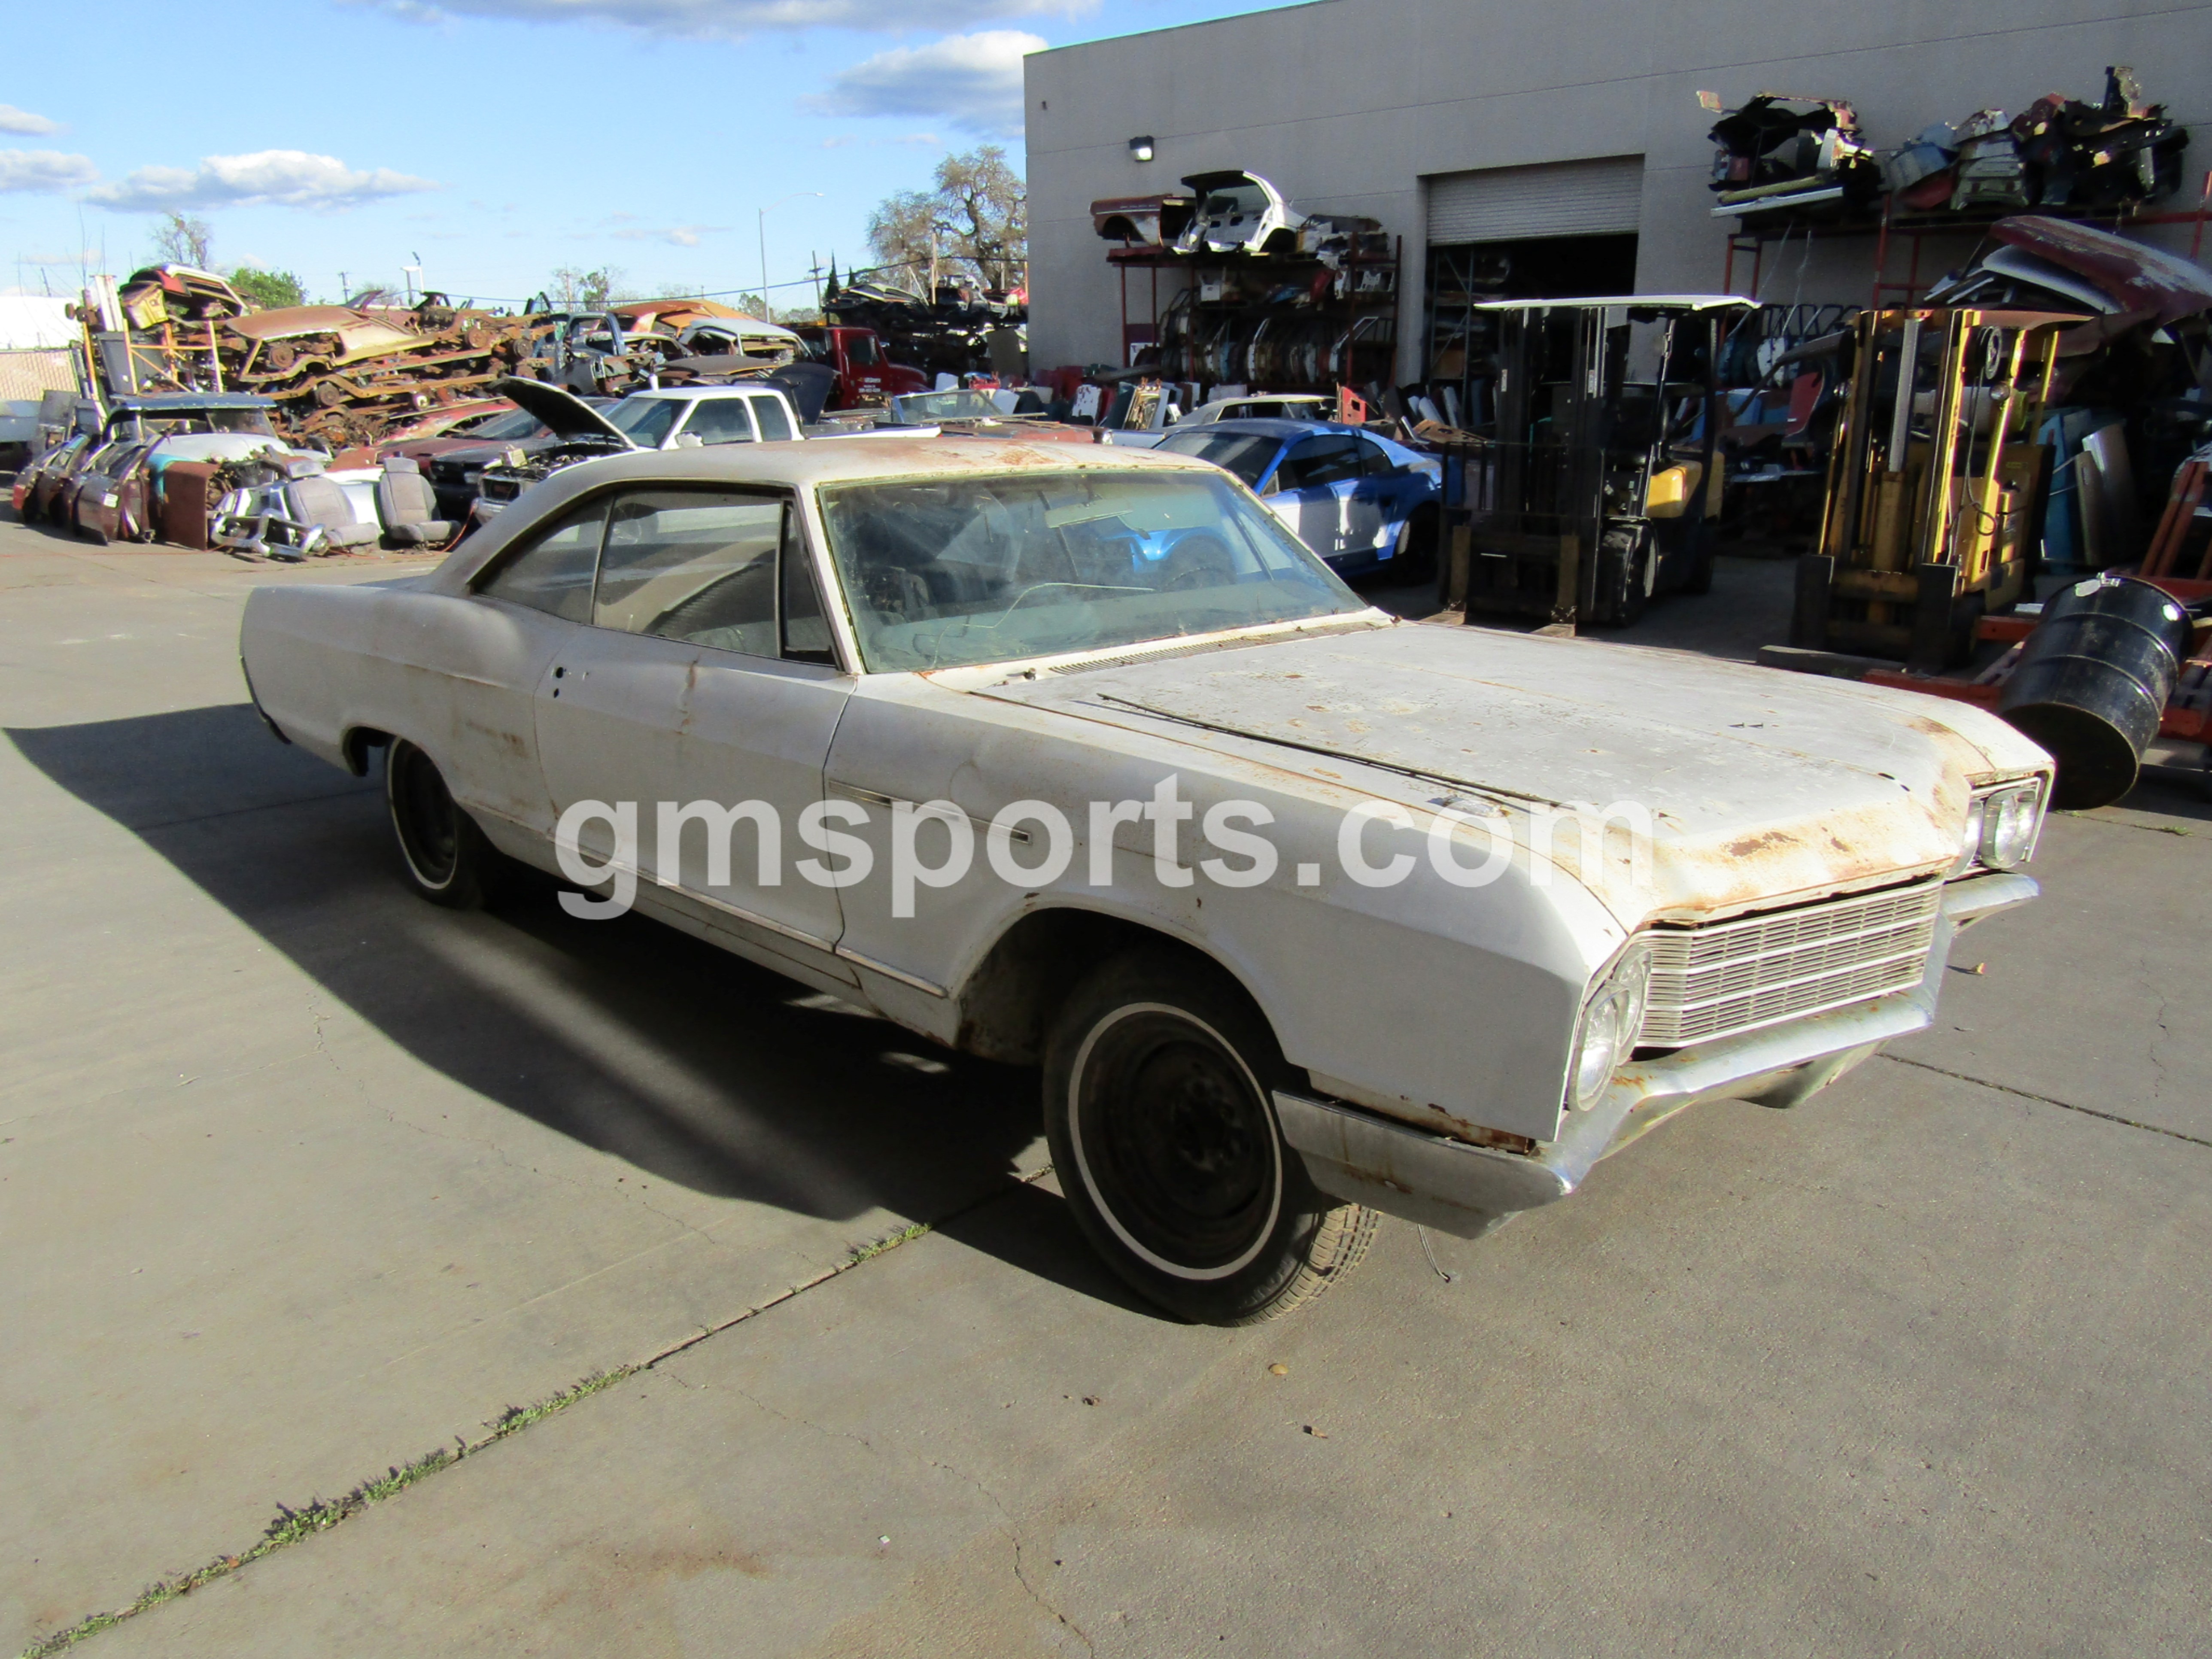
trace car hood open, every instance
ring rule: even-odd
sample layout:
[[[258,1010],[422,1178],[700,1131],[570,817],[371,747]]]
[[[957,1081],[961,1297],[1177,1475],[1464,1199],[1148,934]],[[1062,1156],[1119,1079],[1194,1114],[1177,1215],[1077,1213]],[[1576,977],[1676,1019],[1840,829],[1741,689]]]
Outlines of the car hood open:
[[[1577,832],[1564,824],[1552,839],[1554,861],[1584,880],[1629,927],[1659,918],[1688,920],[1867,887],[1948,866],[1973,783],[2048,766],[2042,751],[1991,714],[1963,704],[1672,652],[1455,628],[1404,625],[1187,654],[989,685],[986,694],[1177,739],[1274,775],[1300,774],[1334,799],[1350,789],[1418,808],[1443,804],[1516,816],[1641,804],[1653,824],[1651,885],[1632,888],[1608,836],[1605,869],[1581,870]]]
[[[610,440],[625,448],[635,448],[624,434],[589,405],[566,391],[542,381],[508,376],[497,382],[494,389],[543,422],[553,435],[562,439],[596,438]]]

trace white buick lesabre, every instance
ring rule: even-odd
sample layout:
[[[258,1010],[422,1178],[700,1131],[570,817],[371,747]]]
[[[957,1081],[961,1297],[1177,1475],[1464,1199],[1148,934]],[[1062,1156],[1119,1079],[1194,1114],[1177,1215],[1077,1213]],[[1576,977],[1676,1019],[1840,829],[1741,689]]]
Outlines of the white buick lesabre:
[[[409,878],[436,902],[477,903],[524,864],[664,921],[962,1050],[1042,1067],[1045,1126],[1064,1189],[1088,1237],[1137,1291],[1187,1318],[1242,1322],[1283,1311],[1352,1267],[1384,1212],[1469,1237],[1575,1190],[1595,1161],[1686,1106],[1722,1097],[1795,1106],[1893,1037],[1929,1025],[1954,934],[2037,890],[2025,875],[2051,774],[2043,751],[1975,708],[1663,652],[1400,622],[1362,603],[1226,473],[1140,451],[943,440],[773,445],[614,458],[561,471],[424,576],[379,585],[258,589],[246,611],[241,651],[254,701],[277,734],[360,775],[382,750],[390,812]]]

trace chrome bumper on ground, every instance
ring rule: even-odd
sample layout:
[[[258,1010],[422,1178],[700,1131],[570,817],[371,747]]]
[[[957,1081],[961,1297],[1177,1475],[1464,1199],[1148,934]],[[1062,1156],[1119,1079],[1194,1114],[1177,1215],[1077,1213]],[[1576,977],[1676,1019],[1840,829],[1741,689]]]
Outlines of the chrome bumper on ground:
[[[1274,1099],[1285,1139],[1301,1155],[1313,1183],[1323,1192],[1464,1237],[1479,1237],[1505,1214],[1555,1201],[1576,1190],[1595,1163],[1691,1105],[1717,1098],[1742,1098],[1779,1108],[1795,1106],[1875,1053],[1881,1043],[1932,1024],[1952,941],[1970,923],[2033,898],[2039,890],[2033,878],[2017,874],[1979,876],[1953,884],[1944,893],[1942,915],[1923,978],[1918,986],[1843,1009],[1689,1048],[1623,1067],[1607,1092],[1589,1109],[1569,1114],[1559,1139],[1525,1156],[1437,1135],[1350,1105],[1277,1091]]]

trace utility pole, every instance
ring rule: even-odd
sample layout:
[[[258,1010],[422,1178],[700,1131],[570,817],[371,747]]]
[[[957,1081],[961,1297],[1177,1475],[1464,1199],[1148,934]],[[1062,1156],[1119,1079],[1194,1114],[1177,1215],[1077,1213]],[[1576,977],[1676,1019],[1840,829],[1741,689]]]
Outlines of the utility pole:
[[[349,283],[347,274],[342,270],[339,274],[341,281],[339,304],[343,305],[350,297]]]
[[[761,321],[773,322],[773,308],[769,292],[768,265],[765,242],[765,217],[768,211],[801,197],[822,198],[823,191],[796,191],[758,210],[757,218],[761,268],[761,302],[763,313]]]

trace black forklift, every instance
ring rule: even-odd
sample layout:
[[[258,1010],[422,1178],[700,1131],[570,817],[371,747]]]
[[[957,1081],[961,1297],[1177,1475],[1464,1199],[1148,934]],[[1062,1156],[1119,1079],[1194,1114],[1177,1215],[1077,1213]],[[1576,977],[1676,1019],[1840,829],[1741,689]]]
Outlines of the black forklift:
[[[1440,568],[1440,602],[1464,607],[1468,621],[1500,614],[1541,617],[1552,623],[1625,627],[1638,622],[1652,596],[1670,592],[1703,592],[1710,589],[1723,477],[1716,435],[1724,423],[1716,374],[1728,329],[1756,307],[1749,299],[1717,295],[1655,295],[1494,301],[1474,307],[1471,359],[1489,368],[1470,388],[1476,408],[1488,414],[1465,440],[1447,445],[1446,559]]]

